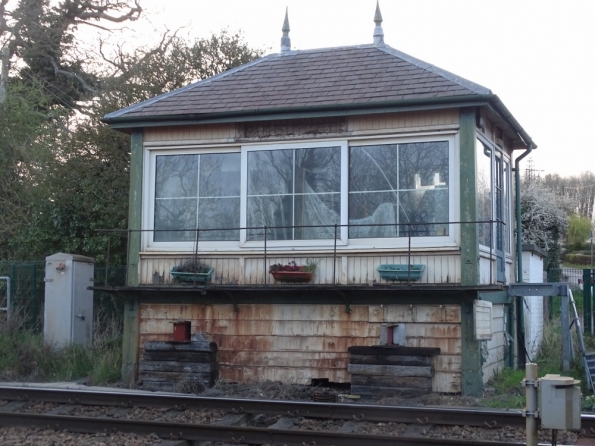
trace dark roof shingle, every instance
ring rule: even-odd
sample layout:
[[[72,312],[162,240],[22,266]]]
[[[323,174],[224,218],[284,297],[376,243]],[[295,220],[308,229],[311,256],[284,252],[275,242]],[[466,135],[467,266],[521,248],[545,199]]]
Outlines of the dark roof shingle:
[[[216,76],[106,115],[106,123],[114,120],[121,121],[142,117],[167,118],[218,114],[293,108],[297,109],[318,106],[329,106],[345,104],[365,104],[433,98],[491,94],[490,90],[386,46],[363,45],[359,46],[288,52],[270,55]]]

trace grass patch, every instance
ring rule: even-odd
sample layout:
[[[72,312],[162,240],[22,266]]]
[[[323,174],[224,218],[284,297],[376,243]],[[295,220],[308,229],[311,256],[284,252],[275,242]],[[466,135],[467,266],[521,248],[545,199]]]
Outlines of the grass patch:
[[[573,330],[573,345],[575,349],[575,358],[571,363],[570,371],[562,371],[562,335],[559,320],[545,324],[544,329],[544,336],[537,357],[533,360],[538,366],[538,377],[542,377],[547,374],[558,374],[564,376],[569,376],[581,381],[582,403],[582,410],[590,411],[595,400],[588,388],[584,369],[582,363],[575,332]],[[525,407],[525,391],[521,383],[525,376],[525,371],[508,368],[503,368],[494,375],[487,384],[493,389],[492,395],[484,397],[481,402],[485,407],[498,408],[521,409]],[[584,340],[587,351],[595,351],[595,336],[585,333]]]
[[[117,320],[102,320],[101,316],[96,318],[95,329],[92,348],[79,345],[71,345],[61,348],[45,344],[43,340],[43,335],[25,327],[23,321],[18,312],[14,312],[10,320],[0,321],[0,380],[5,381],[43,382],[70,381],[87,377],[89,384],[99,385],[116,382],[120,379],[122,343],[120,324]]]

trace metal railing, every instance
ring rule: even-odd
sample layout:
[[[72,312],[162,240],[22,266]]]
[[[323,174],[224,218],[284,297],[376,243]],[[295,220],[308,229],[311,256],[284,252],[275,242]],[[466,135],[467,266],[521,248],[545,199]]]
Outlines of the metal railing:
[[[396,228],[392,237],[356,237],[359,241],[367,238],[407,239],[407,246],[390,249],[397,256],[406,256],[406,265],[412,265],[412,256],[421,251],[426,252],[428,256],[440,256],[440,252],[431,252],[436,248],[443,248],[440,244],[429,247],[416,247],[414,241],[422,237],[451,237],[456,233],[459,238],[461,227],[472,225],[477,231],[480,224],[489,226],[489,237],[488,258],[490,263],[488,284],[494,284],[494,268],[491,263],[498,257],[494,244],[495,224],[505,225],[504,221],[492,220],[481,220],[483,221],[406,223],[400,224],[351,224],[270,226],[232,227],[209,229],[196,228],[190,229],[142,229],[138,230],[106,229],[96,230],[99,232],[121,236],[125,232],[127,236],[127,256],[130,254],[131,235],[139,233],[141,245],[147,242],[146,234],[152,234],[151,240],[155,239],[156,234],[165,234],[182,233],[174,240],[160,240],[166,242],[193,242],[193,248],[191,253],[183,255],[183,259],[198,261],[200,256],[208,256],[212,261],[217,252],[208,248],[201,249],[200,243],[217,241],[205,234],[214,233],[237,233],[237,238],[218,241],[245,241],[253,242],[247,250],[251,252],[261,249],[263,262],[262,281],[265,285],[269,283],[269,260],[278,252],[284,252],[283,247],[273,246],[276,241],[332,241],[315,247],[317,251],[327,251],[332,261],[332,284],[339,284],[337,277],[337,262],[339,255],[343,256],[350,251],[344,249],[345,242],[341,235],[343,228],[346,228],[349,240],[349,232],[354,228]],[[293,235],[296,230],[313,229],[326,230],[330,237],[324,238],[277,238],[269,236],[272,232],[291,230]],[[306,258],[313,245],[307,247],[291,246],[292,255]],[[411,283],[411,268],[407,267],[408,277],[405,283]],[[127,266],[131,267],[131,260],[127,257]],[[378,257],[378,255],[363,255],[363,257]],[[128,270],[125,282],[128,283]],[[257,232],[261,237],[254,236]],[[459,249],[459,245],[452,248]]]

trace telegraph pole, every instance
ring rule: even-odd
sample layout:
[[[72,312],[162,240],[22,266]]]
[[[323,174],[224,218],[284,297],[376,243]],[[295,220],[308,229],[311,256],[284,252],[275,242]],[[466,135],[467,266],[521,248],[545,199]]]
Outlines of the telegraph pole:
[[[6,91],[8,80],[9,51],[7,47],[2,49],[0,63],[1,63],[0,72],[0,104],[4,103],[6,99]]]

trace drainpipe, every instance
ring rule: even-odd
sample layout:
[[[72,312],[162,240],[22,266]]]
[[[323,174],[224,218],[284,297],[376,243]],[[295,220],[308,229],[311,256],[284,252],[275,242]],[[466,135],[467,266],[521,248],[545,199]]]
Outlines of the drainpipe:
[[[516,158],[514,170],[515,172],[515,194],[516,216],[516,225],[517,279],[518,284],[523,282],[522,255],[522,237],[521,214],[520,179],[520,171],[519,166],[521,160],[532,152],[534,145],[531,141],[526,151]],[[525,367],[526,361],[525,335],[524,318],[524,312],[523,305],[524,297],[516,296],[516,305],[519,353],[518,356],[518,368]]]

